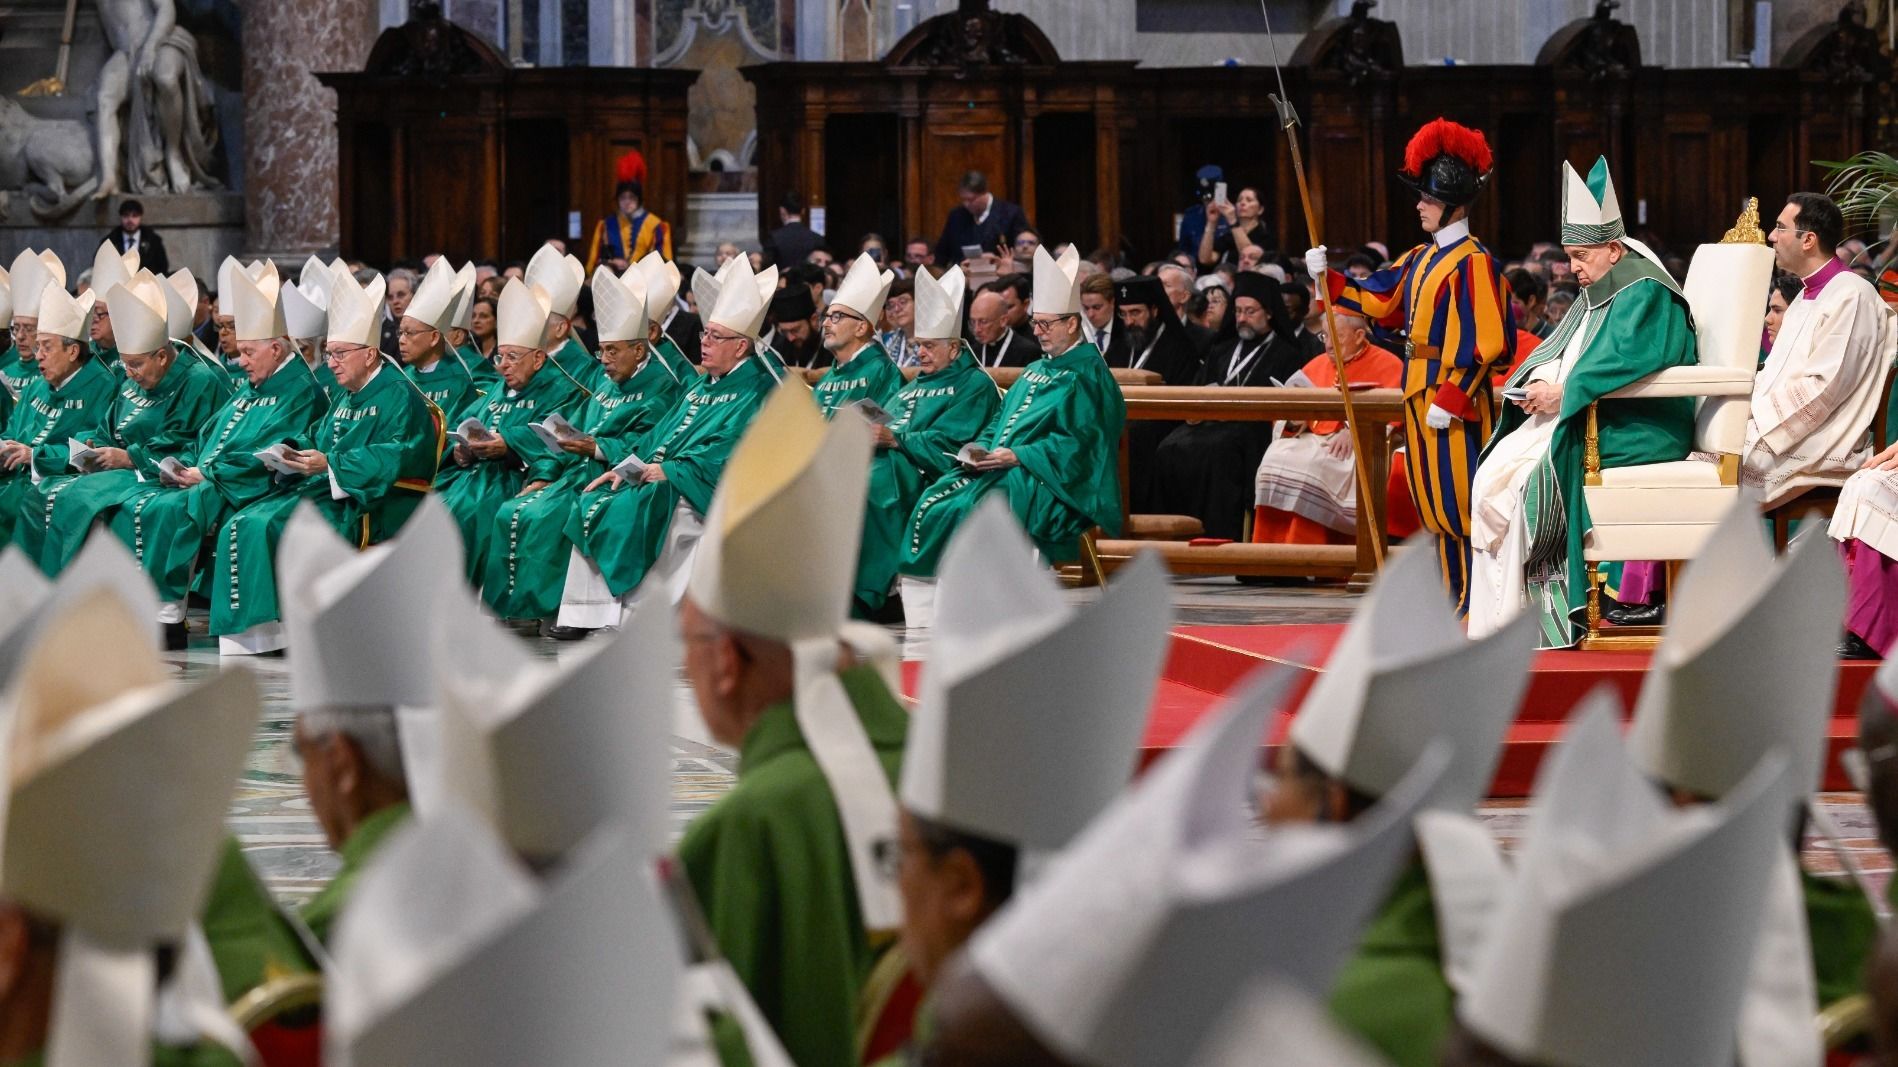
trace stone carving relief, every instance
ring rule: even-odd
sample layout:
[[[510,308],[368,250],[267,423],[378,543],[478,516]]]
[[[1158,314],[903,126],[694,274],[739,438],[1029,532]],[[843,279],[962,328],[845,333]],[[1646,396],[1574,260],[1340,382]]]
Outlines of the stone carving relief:
[[[756,186],[750,171],[756,139],[755,88],[738,73],[741,67],[782,58],[778,8],[774,0],[656,0],[654,7],[655,66],[693,68],[702,72],[688,92],[689,111],[687,152],[695,192],[734,192]]]
[[[216,135],[210,90],[198,61],[196,38],[178,23],[174,0],[98,0],[98,13],[111,54],[100,71],[95,93],[99,186],[94,196],[102,200],[121,193],[181,193],[222,187],[209,171]]]
[[[49,219],[67,215],[98,189],[98,177],[91,130],[83,123],[75,120],[43,118],[30,114],[9,96],[0,96],[0,189],[21,194],[36,218]],[[0,218],[12,218],[11,202],[0,206]]]

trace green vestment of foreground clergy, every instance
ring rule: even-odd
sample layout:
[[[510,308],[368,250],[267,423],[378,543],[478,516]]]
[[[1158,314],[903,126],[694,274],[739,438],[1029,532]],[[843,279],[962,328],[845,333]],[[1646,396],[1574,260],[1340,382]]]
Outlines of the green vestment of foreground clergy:
[[[444,416],[450,429],[459,423],[470,407],[482,393],[466,366],[456,353],[449,351],[428,368],[404,364],[400,370]]]
[[[1334,984],[1330,1005],[1335,1020],[1378,1050],[1392,1067],[1435,1067],[1453,1020],[1454,995],[1443,974],[1438,923],[1427,869],[1420,859],[1414,861],[1398,879]]]
[[[338,850],[342,864],[330,881],[301,908],[300,917],[311,932],[325,945],[330,945],[336,922],[346,907],[355,884],[384,841],[407,821],[411,808],[407,802],[398,802],[372,814],[360,822]]]
[[[186,467],[198,468],[204,480],[190,487],[168,487],[155,478],[142,483],[110,513],[111,529],[130,547],[166,602],[182,599],[190,584],[193,564],[202,540],[217,531],[234,512],[268,495],[289,490],[254,454],[275,444],[305,441],[309,430],[326,409],[321,392],[307,365],[293,355],[259,385],[245,384],[207,423],[194,444],[176,457]]]
[[[128,379],[120,381],[102,432],[81,439],[98,448],[113,447],[125,450],[132,468],[65,473],[45,478],[29,492],[16,539],[48,575],[57,575],[82,547],[96,518],[137,492],[141,480],[157,480],[157,463],[188,448],[225,400],[224,384],[216,372],[192,355],[178,356],[163,378],[149,391]]]
[[[905,384],[903,374],[880,344],[873,340],[860,349],[848,362],[832,364],[813,387],[814,397],[826,418],[832,417],[840,408],[866,398],[888,411],[897,393]]]
[[[648,464],[663,464],[664,480],[601,488],[582,494],[575,502],[568,518],[567,538],[598,566],[611,593],[618,597],[638,586],[661,552],[677,506],[681,498],[702,515],[709,509],[713,492],[731,452],[775,383],[759,357],[747,357],[723,377],[701,376],[687,384],[687,390],[655,428],[638,443],[637,455]]]
[[[466,552],[466,574],[471,585],[479,585],[484,569],[497,510],[529,481],[552,481],[563,471],[562,454],[556,454],[527,426],[557,412],[572,422],[590,395],[576,388],[572,379],[560,371],[550,358],[520,390],[510,390],[504,382],[492,388],[485,397],[473,404],[467,413],[506,441],[508,451],[492,461],[476,458],[465,467],[448,460],[443,463],[435,485],[460,527]]]
[[[1877,942],[1879,927],[1870,903],[1851,879],[1818,877],[1801,870],[1801,881],[1818,1001],[1821,1009],[1849,996],[1865,991],[1864,971]]]
[[[1003,397],[1001,408],[976,441],[985,449],[1010,448],[1020,464],[1004,470],[975,473],[956,468],[926,488],[907,524],[901,573],[933,578],[944,548],[984,493],[1003,491],[1013,512],[1049,564],[1077,558],[1079,537],[1094,525],[1117,534],[1122,516],[1117,452],[1126,412],[1125,401],[1097,347],[1083,341],[1061,355],[1031,362]]]
[[[570,336],[558,346],[548,352],[548,362],[585,395],[589,396],[611,384],[599,359],[575,338]]]
[[[1523,505],[1529,537],[1524,566],[1529,609],[1539,614],[1542,647],[1569,647],[1585,633],[1586,573],[1582,544],[1591,524],[1583,490],[1586,432],[1590,405],[1598,401],[1600,465],[1605,468],[1682,460],[1692,451],[1695,409],[1692,397],[1602,400],[1607,394],[1663,369],[1696,363],[1696,338],[1684,295],[1659,266],[1630,250],[1602,279],[1587,287],[1568,315],[1509,378],[1510,387],[1526,386],[1536,368],[1561,357],[1578,331],[1581,349],[1562,382],[1559,421],[1549,446],[1527,483]],[[1495,432],[1483,454],[1529,418],[1518,405],[1507,404],[1499,412]]]
[[[110,372],[91,359],[86,359],[56,388],[40,377],[26,385],[1,437],[32,447],[31,462],[9,470],[0,470],[0,546],[13,539],[35,480],[70,472],[68,439],[86,440],[103,435],[118,382]],[[30,522],[29,541],[20,546],[31,558],[38,559],[37,543],[44,526]]]
[[[826,779],[800,731],[792,705],[786,701],[764,711],[741,745],[736,786],[694,821],[679,844],[679,854],[718,945],[799,1067],[850,1067],[856,1063],[855,1014],[858,995],[875,959],[862,921],[840,815]],[[892,783],[897,777],[909,718],[873,668],[861,666],[840,673],[843,686]]]
[[[200,921],[218,973],[227,1005],[273,978],[290,974],[309,973],[314,962],[286,918],[278,911],[267,890],[247,862],[235,837],[227,837],[220,854],[218,867]]]
[[[392,538],[431,490],[443,438],[437,411],[391,361],[385,360],[357,393],[341,390],[341,398],[310,434],[300,437],[295,445],[325,453],[328,474],[291,478],[286,491],[245,506],[221,525],[216,540],[217,562],[211,578],[209,632],[215,635],[236,634],[280,619],[275,577],[276,547],[290,516],[300,500],[310,500],[335,530],[352,544],[363,548]]]
[[[999,391],[965,344],[955,359],[937,373],[921,375],[904,385],[885,407],[894,419],[889,428],[896,441],[895,447],[877,449],[872,462],[855,594],[858,611],[873,612],[883,606],[903,558],[903,537],[910,517],[925,488],[955,468],[954,454],[988,426],[1001,402]]]
[[[672,407],[684,389],[666,365],[650,356],[623,383],[608,382],[590,398],[574,425],[595,439],[599,458],[556,453],[562,473],[535,490],[523,492],[501,503],[496,514],[482,586],[483,597],[500,618],[552,618],[558,610],[572,546],[567,537],[568,519],[574,503],[587,484],[635,451],[635,444],[654,428]]]

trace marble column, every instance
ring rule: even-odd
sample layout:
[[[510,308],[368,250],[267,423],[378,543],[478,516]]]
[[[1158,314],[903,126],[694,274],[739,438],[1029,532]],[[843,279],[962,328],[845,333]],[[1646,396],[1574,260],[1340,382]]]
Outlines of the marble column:
[[[380,28],[379,0],[254,0],[244,6],[242,35],[245,148],[246,245],[251,256],[266,256],[298,265],[309,253],[336,247],[339,233],[335,96],[315,79],[312,72],[360,70]]]

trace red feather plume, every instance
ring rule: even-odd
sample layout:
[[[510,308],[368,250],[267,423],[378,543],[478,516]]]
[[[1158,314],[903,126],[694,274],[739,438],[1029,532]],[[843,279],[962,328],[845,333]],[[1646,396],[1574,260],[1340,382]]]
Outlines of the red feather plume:
[[[1408,143],[1405,155],[1405,173],[1419,176],[1427,163],[1441,153],[1447,153],[1466,162],[1480,175],[1489,173],[1493,163],[1492,151],[1483,133],[1443,118],[1439,118],[1423,126]]]
[[[643,155],[636,149],[630,149],[616,161],[616,182],[638,182],[643,186],[647,176],[647,166]]]

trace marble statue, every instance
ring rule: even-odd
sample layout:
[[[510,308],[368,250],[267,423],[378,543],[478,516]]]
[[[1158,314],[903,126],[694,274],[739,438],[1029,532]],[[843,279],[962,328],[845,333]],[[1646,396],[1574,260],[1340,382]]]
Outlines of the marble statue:
[[[42,220],[65,216],[96,190],[99,181],[91,132],[82,121],[41,118],[30,114],[9,96],[0,96],[0,190],[16,190],[24,195],[34,215]],[[9,211],[0,207],[0,218],[8,217]]]
[[[96,110],[99,184],[94,197],[104,200],[120,193],[180,193],[220,187],[209,171],[215,132],[209,88],[198,64],[196,40],[189,31],[177,25],[174,0],[99,0],[98,10],[111,55],[101,69],[96,90]]]

